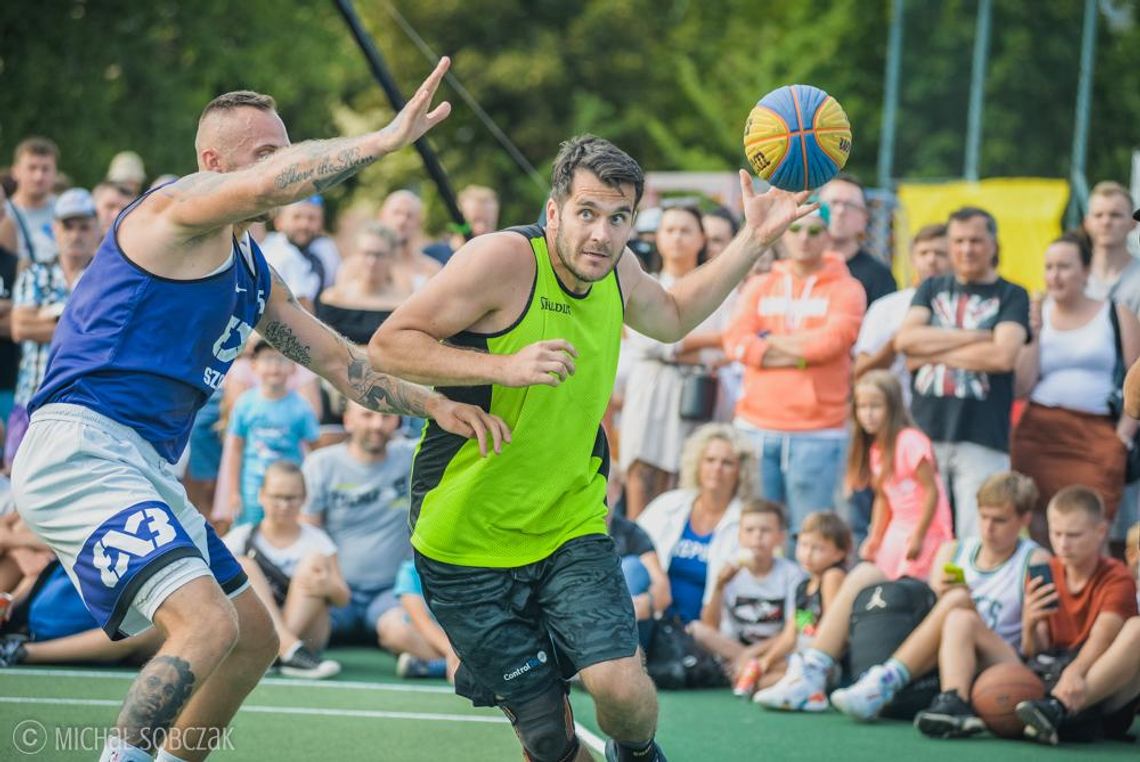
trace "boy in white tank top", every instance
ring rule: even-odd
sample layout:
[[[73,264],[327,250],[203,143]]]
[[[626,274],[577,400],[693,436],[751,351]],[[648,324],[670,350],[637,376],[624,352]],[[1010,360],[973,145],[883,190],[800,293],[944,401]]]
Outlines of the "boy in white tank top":
[[[872,667],[852,686],[832,692],[831,704],[857,720],[873,720],[904,686],[940,666],[939,652],[943,642],[965,642],[969,650],[954,662],[955,681],[940,673],[943,690],[928,709],[917,716],[916,725],[926,733],[921,720],[924,716],[943,713],[941,705],[956,697],[964,705],[976,673],[987,665],[984,646],[975,654],[971,641],[967,641],[959,634],[967,629],[984,631],[983,643],[997,642],[1017,646],[1021,636],[1021,610],[1026,570],[1029,564],[1046,562],[1049,553],[1019,535],[1027,527],[1037,500],[1037,490],[1030,478],[1008,470],[988,477],[977,493],[980,538],[943,543],[934,559],[929,583],[939,597],[937,604],[886,663]],[[977,722],[977,728],[955,728],[954,734],[969,734],[985,728],[970,710],[968,715]],[[964,691],[960,694],[947,686],[964,683]]]

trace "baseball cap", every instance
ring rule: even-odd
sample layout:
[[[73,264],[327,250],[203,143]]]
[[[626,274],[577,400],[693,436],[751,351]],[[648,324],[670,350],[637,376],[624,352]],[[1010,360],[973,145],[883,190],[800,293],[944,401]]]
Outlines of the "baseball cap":
[[[121,151],[113,157],[108,170],[106,179],[112,182],[125,182],[139,184],[145,179],[145,166],[140,156],[132,151]]]
[[[72,188],[63,192],[57,199],[54,206],[53,215],[56,220],[63,220],[78,217],[96,217],[96,210],[94,201],[90,192],[82,188]]]

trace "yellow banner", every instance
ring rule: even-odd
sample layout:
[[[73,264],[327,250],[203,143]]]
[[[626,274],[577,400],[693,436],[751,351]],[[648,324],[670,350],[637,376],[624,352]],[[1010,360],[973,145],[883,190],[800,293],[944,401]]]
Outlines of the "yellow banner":
[[[897,236],[893,269],[899,285],[910,284],[912,277],[909,254],[909,243],[915,233],[926,224],[945,222],[951,212],[964,206],[977,206],[991,213],[998,223],[999,272],[1003,277],[1024,287],[1032,293],[1043,290],[1044,282],[1043,253],[1048,244],[1061,233],[1061,221],[1069,195],[1069,186],[1066,180],[1039,178],[995,178],[976,182],[956,181],[938,184],[902,183],[898,190],[899,207],[895,228]]]

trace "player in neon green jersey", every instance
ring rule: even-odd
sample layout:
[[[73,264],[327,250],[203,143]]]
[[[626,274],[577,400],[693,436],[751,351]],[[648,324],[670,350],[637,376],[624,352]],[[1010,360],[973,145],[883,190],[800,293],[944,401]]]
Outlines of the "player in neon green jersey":
[[[474,238],[423,289],[403,304],[371,339],[370,355],[377,368],[433,386],[450,398],[478,405],[507,422],[512,442],[498,455],[484,460],[464,441],[429,423],[414,462],[412,480],[412,543],[427,602],[461,658],[455,689],[479,705],[500,705],[514,725],[528,759],[538,762],[589,760],[575,733],[564,680],[577,672],[596,702],[599,725],[610,737],[607,760],[665,760],[654,741],[658,707],[653,686],[642,666],[632,605],[604,520],[608,449],[600,423],[614,383],[622,323],[659,341],[677,342],[715,309],[791,222],[815,208],[805,198],[774,189],[757,196],[747,173],[740,173],[747,224],[724,253],[665,290],[626,249],[644,182],[641,167],[618,147],[598,137],[581,136],[564,143],[556,161],[544,225],[515,228]],[[771,349],[771,362],[794,368],[796,358]]]

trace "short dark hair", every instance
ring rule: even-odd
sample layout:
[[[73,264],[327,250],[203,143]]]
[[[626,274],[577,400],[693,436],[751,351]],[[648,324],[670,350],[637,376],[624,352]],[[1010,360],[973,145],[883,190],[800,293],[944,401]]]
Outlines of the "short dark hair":
[[[860,177],[853,173],[841,171],[829,182],[841,181],[848,183],[858,188],[863,199],[864,205],[867,203],[866,192],[866,187]]]
[[[55,142],[48,138],[41,136],[29,136],[20,142],[16,147],[13,154],[13,164],[18,163],[21,157],[25,154],[30,154],[38,156],[51,156],[58,164],[60,153],[58,147]]]
[[[270,462],[266,468],[262,478],[262,488],[270,473],[276,473],[285,476],[295,476],[301,479],[302,485],[302,489],[307,491],[305,483],[304,473],[300,466],[292,461],[284,459],[281,459]]]
[[[924,226],[914,235],[911,246],[928,241],[946,237],[947,233],[947,227],[945,224],[937,223]]]
[[[1082,229],[1074,229],[1063,233],[1052,241],[1049,245],[1058,244],[1068,244],[1076,247],[1083,266],[1086,270],[1090,267],[1093,254],[1091,242],[1086,232]]]
[[[804,518],[797,536],[801,538],[804,534],[813,533],[818,534],[824,539],[833,543],[837,549],[846,554],[852,545],[852,534],[850,529],[840,516],[833,511],[816,511]]]
[[[788,524],[786,513],[784,507],[779,503],[761,498],[754,498],[744,503],[741,509],[741,517],[748,515],[772,515],[776,517],[781,530],[787,530]]]
[[[276,102],[272,96],[267,95],[248,90],[239,90],[225,93],[216,97],[207,104],[200,115],[199,123],[211,113],[217,111],[228,111],[244,107],[254,108],[263,111],[276,111]]]
[[[991,213],[979,207],[966,206],[958,209],[951,213],[948,218],[947,225],[952,222],[965,222],[974,218],[980,217],[985,220],[986,228],[989,233],[996,241],[997,235],[997,225],[996,220]]]
[[[569,197],[576,169],[586,169],[609,187],[618,188],[623,184],[633,184],[635,191],[634,207],[640,202],[644,189],[644,173],[636,161],[608,140],[589,134],[583,134],[563,142],[553,164],[551,197],[560,205]]]
[[[720,218],[726,221],[730,224],[733,237],[739,232],[740,224],[730,210],[723,206],[717,206],[717,207],[705,213],[705,216]]]

